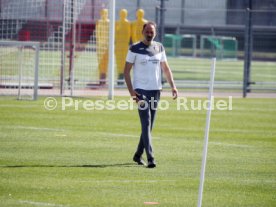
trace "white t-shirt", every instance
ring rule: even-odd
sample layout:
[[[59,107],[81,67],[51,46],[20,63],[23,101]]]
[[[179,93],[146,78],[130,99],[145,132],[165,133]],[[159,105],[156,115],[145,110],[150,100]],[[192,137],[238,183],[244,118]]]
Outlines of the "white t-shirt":
[[[167,60],[164,48],[162,44],[158,42],[153,41],[151,45],[146,45],[142,42],[132,45],[129,50],[126,58],[126,62],[133,63],[133,89],[156,90],[162,90],[162,78],[161,67],[160,63],[167,61]]]

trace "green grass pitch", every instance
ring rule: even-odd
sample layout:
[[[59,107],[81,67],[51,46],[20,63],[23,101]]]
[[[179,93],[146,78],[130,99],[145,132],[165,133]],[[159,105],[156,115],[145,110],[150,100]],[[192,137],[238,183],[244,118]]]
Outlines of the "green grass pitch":
[[[158,111],[156,124],[153,133],[153,141],[157,163],[157,168],[151,169],[135,165],[132,161],[132,157],[137,145],[140,129],[137,111],[104,110],[100,111],[86,111],[81,108],[77,111],[72,108],[62,111],[60,105],[62,98],[58,98],[58,109],[49,112],[43,107],[44,97],[35,102],[25,101],[17,101],[13,99],[0,97],[0,128],[1,132],[0,141],[0,207],[48,206],[71,207],[101,206],[106,207],[133,207],[148,206],[143,202],[158,202],[158,206],[173,207],[171,206],[188,207],[197,205],[198,192],[204,133],[206,111],[194,111],[176,110],[176,103],[168,98],[163,98],[170,101],[170,110]],[[223,207],[234,206],[251,207],[255,206],[274,207],[276,202],[276,107],[276,99],[233,99],[233,111],[220,111],[216,110],[212,112],[210,136],[203,200],[203,207]],[[128,98],[124,97],[115,100]]]

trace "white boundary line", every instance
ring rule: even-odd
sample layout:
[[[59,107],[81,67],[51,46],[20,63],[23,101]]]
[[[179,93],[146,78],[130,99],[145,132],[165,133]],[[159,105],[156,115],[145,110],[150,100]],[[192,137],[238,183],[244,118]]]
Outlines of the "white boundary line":
[[[8,104],[0,104],[1,109],[2,108],[6,107],[4,108],[35,108],[33,107],[41,108],[39,107],[41,106],[32,104],[28,105],[22,105]]]
[[[217,145],[231,147],[247,148],[255,148],[253,146],[247,145],[237,144],[233,144],[218,142],[209,142],[209,144]]]
[[[239,144],[235,144],[219,142],[215,142],[211,141],[213,142],[209,142],[209,144],[216,145],[220,145],[229,147],[233,147],[248,148],[253,148],[254,146]],[[114,133],[102,132],[95,132],[98,134],[110,136],[123,137],[135,138],[139,138],[139,135],[135,136],[137,135],[121,134]],[[198,140],[194,140],[190,139],[186,141],[200,143],[200,141]],[[162,137],[157,137],[153,136],[152,139],[162,139]],[[164,137],[163,137],[164,139],[166,138]]]
[[[58,128],[54,129],[56,128],[49,128],[39,127],[27,126],[19,125],[16,125],[12,126],[1,126],[0,128],[16,129],[20,129],[33,130],[49,131],[62,131],[62,132],[66,131],[66,130]]]
[[[58,207],[69,207],[68,205],[64,205],[51,203],[42,202],[38,202],[26,200],[18,200],[19,203],[23,204],[25,204],[23,203],[32,205],[37,206],[43,206]]]
[[[125,134],[114,133],[102,132],[95,132],[98,134],[110,136],[123,137],[135,138],[139,139],[140,137],[140,135],[139,134],[135,135]],[[157,137],[153,136],[152,139],[159,139],[162,137]]]
[[[79,181],[81,182],[85,182],[85,183],[89,182],[98,183],[151,183],[166,182],[177,182],[177,180],[89,180],[87,181]]]

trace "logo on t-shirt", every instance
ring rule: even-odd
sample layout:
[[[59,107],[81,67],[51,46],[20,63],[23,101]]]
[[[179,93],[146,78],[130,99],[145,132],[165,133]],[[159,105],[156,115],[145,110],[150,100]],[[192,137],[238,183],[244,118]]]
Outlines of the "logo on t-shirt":
[[[150,59],[149,61],[153,64],[158,64],[159,62],[159,60],[157,59]]]
[[[148,61],[147,59],[143,58],[140,62],[141,65],[146,65]]]

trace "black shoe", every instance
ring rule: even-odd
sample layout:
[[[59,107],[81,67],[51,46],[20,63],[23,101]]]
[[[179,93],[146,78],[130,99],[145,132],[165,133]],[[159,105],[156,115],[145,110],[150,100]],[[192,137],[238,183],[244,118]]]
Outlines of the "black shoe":
[[[146,167],[151,168],[155,168],[156,167],[156,163],[153,161],[148,161],[148,166]]]
[[[140,157],[134,156],[133,159],[134,163],[135,162],[139,165],[144,165],[145,167],[146,164],[144,160]]]

